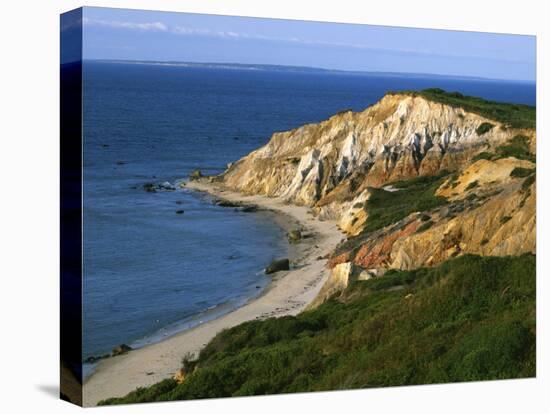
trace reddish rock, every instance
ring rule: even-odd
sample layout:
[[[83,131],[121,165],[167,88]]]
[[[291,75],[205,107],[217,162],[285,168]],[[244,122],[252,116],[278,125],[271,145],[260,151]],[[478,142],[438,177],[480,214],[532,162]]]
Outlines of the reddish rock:
[[[393,245],[398,238],[406,237],[416,232],[421,223],[417,220],[415,220],[399,230],[375,239],[368,242],[361,247],[355,256],[353,260],[354,263],[364,268],[374,268],[382,266],[389,258]]]

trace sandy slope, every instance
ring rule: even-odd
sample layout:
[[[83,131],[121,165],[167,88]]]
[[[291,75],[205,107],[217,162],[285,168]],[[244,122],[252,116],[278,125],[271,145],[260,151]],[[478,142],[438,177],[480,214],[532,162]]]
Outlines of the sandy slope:
[[[95,372],[83,386],[84,405],[92,406],[102,399],[122,396],[140,386],[147,386],[169,377],[180,367],[182,357],[188,352],[196,353],[221,330],[234,326],[246,321],[269,316],[294,315],[303,310],[314,298],[330,273],[324,266],[327,260],[317,260],[317,256],[323,256],[331,251],[343,237],[333,221],[320,221],[313,218],[307,207],[285,204],[279,199],[256,196],[243,196],[242,194],[223,190],[207,183],[189,182],[188,188],[207,192],[228,200],[254,204],[281,213],[281,222],[288,230],[301,224],[313,237],[304,239],[297,247],[295,257],[291,257],[294,267],[291,271],[277,273],[273,282],[263,295],[244,306],[215,320],[210,321],[160,342],[133,351],[127,354],[102,361]]]

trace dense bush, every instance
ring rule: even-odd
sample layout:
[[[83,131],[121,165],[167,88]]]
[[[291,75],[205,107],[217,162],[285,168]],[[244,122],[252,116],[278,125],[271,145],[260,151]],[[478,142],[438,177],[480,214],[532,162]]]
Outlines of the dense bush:
[[[497,148],[497,158],[516,157],[514,158],[528,160],[533,162],[537,161],[535,155],[530,151],[529,146],[528,138],[522,135],[518,135],[514,137],[508,143]]]
[[[493,124],[487,122],[483,122],[485,123],[480,124],[476,130],[476,133],[480,136],[490,131],[494,126]]]
[[[181,385],[169,379],[148,388],[136,390],[125,397],[102,402],[109,404],[307,391],[358,388],[461,381],[530,377],[535,375],[535,258],[532,254],[515,257],[483,257],[467,255],[446,262],[437,267],[410,271],[391,271],[382,277],[353,283],[337,301],[332,299],[316,309],[296,316],[248,322],[220,333],[200,353],[196,369]]]
[[[524,178],[529,176],[533,174],[535,174],[536,169],[528,168],[516,167],[511,171],[510,175],[511,177],[520,178]]]
[[[488,152],[482,152],[478,154],[472,159],[474,162],[482,159],[493,161],[504,158],[513,157],[518,159],[527,160],[532,162],[536,162],[536,156],[530,151],[529,144],[529,139],[523,135],[516,135],[509,141],[507,143],[497,147],[494,153]]]
[[[522,185],[522,191],[528,191],[531,186],[536,180],[536,175],[534,174],[532,174],[525,179]]]
[[[490,160],[494,159],[495,155],[495,154],[489,152],[483,151],[485,152],[482,152],[473,157],[472,161],[474,162],[480,160]]]
[[[465,191],[468,191],[478,187],[479,185],[478,181],[476,180],[470,183],[466,186]]]
[[[434,223],[431,221],[426,221],[417,229],[417,233],[420,233],[425,231],[432,227]]]

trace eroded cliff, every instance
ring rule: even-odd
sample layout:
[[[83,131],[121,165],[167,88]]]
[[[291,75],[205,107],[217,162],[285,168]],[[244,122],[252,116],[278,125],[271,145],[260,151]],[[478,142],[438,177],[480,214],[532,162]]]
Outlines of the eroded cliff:
[[[309,206],[319,219],[334,219],[349,238],[337,247],[328,265],[335,268],[334,277],[323,290],[332,294],[358,275],[379,276],[386,269],[409,269],[436,265],[450,258],[467,253],[496,256],[515,255],[535,251],[535,130],[503,121],[502,113],[516,114],[513,106],[502,109],[502,103],[486,110],[499,116],[485,117],[483,111],[472,111],[469,105],[446,104],[421,95],[396,93],[387,95],[377,103],[361,112],[341,112],[325,121],[274,134],[268,143],[235,163],[219,178],[228,188],[242,192],[282,198],[291,203]]]

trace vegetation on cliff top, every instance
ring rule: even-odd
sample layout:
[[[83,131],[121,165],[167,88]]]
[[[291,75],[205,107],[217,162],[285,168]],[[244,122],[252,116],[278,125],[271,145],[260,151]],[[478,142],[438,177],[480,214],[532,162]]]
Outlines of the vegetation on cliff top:
[[[502,123],[508,127],[517,128],[536,128],[536,108],[532,106],[520,104],[514,104],[491,101],[482,98],[469,96],[464,95],[458,92],[448,92],[438,88],[431,88],[419,91],[409,91],[389,92],[393,94],[404,94],[412,96],[420,96],[432,101],[455,107],[463,108],[466,112],[471,112]]]
[[[492,161],[503,158],[514,157],[518,159],[527,160],[532,162],[536,162],[536,156],[530,151],[528,138],[523,135],[516,135],[507,143],[496,148],[494,153],[488,152],[481,152],[473,158],[473,162],[481,159],[492,160]]]
[[[138,389],[125,397],[106,400],[100,404],[111,404],[327,390],[527,377],[535,376],[535,255],[514,257],[483,257],[467,255],[450,260],[435,268],[425,268],[409,271],[390,271],[386,276],[365,281],[358,281],[349,286],[337,302],[334,298],[315,309],[298,315],[248,322],[218,334],[201,352],[194,369],[183,383],[168,379],[150,387]]]

